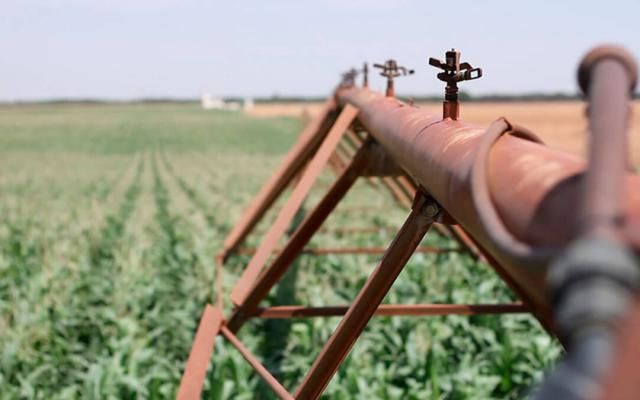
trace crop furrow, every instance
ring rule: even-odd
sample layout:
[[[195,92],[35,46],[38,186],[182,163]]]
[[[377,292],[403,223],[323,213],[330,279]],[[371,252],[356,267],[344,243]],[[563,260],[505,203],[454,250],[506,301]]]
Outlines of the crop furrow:
[[[114,213],[108,216],[97,238],[87,237],[86,257],[66,261],[69,265],[46,262],[46,273],[37,274],[31,273],[31,301],[39,303],[38,316],[45,322],[39,331],[33,330],[29,321],[22,321],[21,328],[30,333],[27,344],[36,351],[37,361],[17,358],[11,366],[2,365],[3,378],[14,384],[27,380],[32,380],[42,387],[77,387],[79,383],[85,381],[89,366],[110,350],[108,344],[118,330],[117,320],[111,308],[114,290],[113,277],[119,249],[123,244],[122,235],[124,227],[138,198],[140,175],[144,165],[140,162],[137,167],[135,178],[127,189],[120,205]],[[33,362],[37,365],[56,365],[40,372],[36,377],[22,367]],[[20,235],[13,235],[16,239],[21,240]]]
[[[102,194],[100,198],[101,201],[106,202],[112,197],[110,196],[116,196],[118,187],[125,181],[125,179],[132,168],[136,168],[136,172],[140,168],[140,164],[143,164],[143,160],[139,159],[137,152],[131,159],[125,168],[122,168],[110,182],[108,187]]]
[[[134,210],[136,202],[141,190],[141,178],[144,166],[143,160],[139,160],[133,181],[127,189],[124,195],[124,199],[115,213],[106,217],[105,225],[102,229],[99,240],[92,245],[89,250],[91,264],[98,267],[107,266],[113,263],[115,251],[124,231],[127,222]]]
[[[162,160],[165,167],[169,174],[178,185],[181,190],[189,200],[193,206],[195,206],[201,213],[204,217],[209,228],[216,232],[217,234],[222,235],[229,228],[225,225],[217,222],[214,212],[211,208],[208,200],[205,200],[201,194],[184,180],[180,175],[176,173],[172,165],[164,153],[163,152]]]

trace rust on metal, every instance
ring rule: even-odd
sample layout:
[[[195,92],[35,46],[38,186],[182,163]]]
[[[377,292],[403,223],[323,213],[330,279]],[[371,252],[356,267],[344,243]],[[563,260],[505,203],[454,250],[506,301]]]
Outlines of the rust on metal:
[[[329,165],[336,175],[340,173],[344,166],[342,159],[338,153],[334,152],[329,158],[327,162],[328,166]]]
[[[617,341],[613,358],[612,364],[605,372],[603,379],[603,389],[597,400],[606,400],[610,399],[623,400],[636,400],[640,392],[640,379],[638,379],[637,364],[640,359],[640,298],[636,298],[629,312],[619,324],[618,329]]]
[[[445,61],[443,62],[435,58],[429,58],[429,64],[444,71],[437,74],[438,79],[446,83],[445,92],[445,100],[443,104],[443,119],[449,118],[453,120],[459,119],[458,83],[462,81],[473,80],[482,77],[482,69],[473,67],[467,62],[460,62],[460,52],[454,49],[445,52]]]
[[[428,304],[394,305],[382,304],[375,311],[374,316],[429,316],[462,315],[468,316],[477,315],[519,313],[531,312],[523,303],[514,303],[512,304]],[[312,307],[296,306],[279,306],[264,308],[258,308],[254,310],[252,315],[259,318],[270,319],[304,318],[309,317],[331,317],[344,315],[348,310],[349,306],[343,306]]]
[[[447,227],[453,237],[455,237],[457,241],[464,244],[464,248],[474,257],[479,260],[486,261],[484,257],[478,247],[464,230],[463,228],[456,224],[447,226]]]
[[[210,305],[206,305],[205,309],[198,327],[189,357],[183,374],[176,398],[179,400],[199,400],[202,390],[207,369],[214,350],[215,339],[222,327],[223,319],[222,311]]]
[[[356,181],[362,171],[366,169],[370,161],[368,156],[369,146],[375,146],[372,143],[362,147],[347,167],[325,195],[299,226],[290,238],[287,244],[272,263],[258,279],[252,282],[252,286],[238,302],[236,308],[229,319],[228,327],[233,331],[237,331],[247,318],[247,314],[251,313],[267,295],[271,289],[286,272],[294,260],[308,243],[319,228],[339,202],[347,193]]]
[[[395,228],[383,226],[371,226],[369,227],[345,227],[323,228],[318,231],[319,233],[334,234],[340,235],[344,234],[375,233],[386,232],[395,230]]]
[[[453,49],[446,53],[444,62],[431,58],[429,64],[442,70],[437,77],[446,83],[442,120],[413,105],[395,100],[394,78],[412,73],[392,60],[374,65],[388,81],[385,96],[368,90],[368,65],[349,71],[320,116],[309,124],[272,178],[265,185],[225,242],[223,250],[216,260],[219,310],[210,306],[205,309],[177,396],[182,399],[199,398],[216,335],[220,333],[234,346],[281,399],[318,399],[373,316],[416,316],[532,313],[549,333],[556,334],[550,307],[546,275],[549,259],[583,233],[611,236],[638,253],[640,244],[640,177],[627,173],[626,138],[629,110],[624,96],[629,80],[637,81],[637,68],[627,52],[597,50],[585,59],[580,69],[580,84],[592,101],[589,113],[592,138],[589,169],[582,159],[543,146],[534,134],[502,118],[485,130],[459,121],[458,82],[480,78],[482,70],[460,60],[460,53]],[[466,250],[487,262],[521,300],[513,304],[380,304],[413,253],[434,253]],[[337,317],[343,317],[292,397],[235,335],[249,318]],[[292,305],[261,308],[260,304],[301,254],[383,254],[379,262],[351,305],[319,307]],[[412,208],[410,214],[388,247],[310,248],[309,242],[359,178],[375,179],[390,192],[398,204]],[[617,398],[633,398],[639,389],[629,370],[640,350],[637,342],[640,308],[637,304],[632,315],[620,324],[621,332],[612,373],[606,377],[605,388]],[[277,246],[325,164],[332,168],[338,177],[311,212],[295,230],[283,247]],[[222,315],[222,265],[231,252],[253,256],[230,295],[235,307],[225,322]],[[257,248],[240,248],[244,240],[289,184],[294,190]],[[459,243],[459,248],[438,248],[419,245],[432,226]],[[339,228],[343,232],[376,232],[384,228]],[[356,74],[364,73],[363,88],[355,88]],[[584,208],[574,207],[585,192]]]
[[[325,139],[319,147],[317,152],[309,162],[293,192],[273,223],[238,281],[231,294],[231,299],[236,305],[241,303],[252,283],[261,271],[263,266],[290,224],[313,184],[330,157],[344,133],[355,118],[358,112],[357,108],[350,106],[343,108],[335,123],[331,128]]]
[[[399,185],[394,178],[394,176],[402,173],[397,165],[394,161],[389,159],[385,152],[380,151],[377,156],[380,160],[380,162],[374,164],[375,170],[363,174],[369,178],[377,176],[382,184],[392,196],[396,203],[403,207],[410,207],[413,197],[406,197],[408,196]],[[346,131],[345,139],[351,146],[354,151],[362,146],[365,140],[352,130]],[[384,167],[381,165],[384,161]]]
[[[554,321],[558,328],[558,336],[566,339],[568,353],[539,389],[539,398],[573,397],[583,399],[631,399],[640,396],[640,386],[634,366],[637,362],[640,349],[637,345],[639,328],[638,297],[640,293],[640,272],[637,255],[638,248],[625,241],[624,226],[627,222],[626,191],[635,189],[625,183],[629,167],[627,135],[631,101],[637,77],[637,66],[629,53],[617,47],[601,46],[587,53],[578,70],[578,81],[588,99],[589,138],[588,163],[580,189],[582,195],[576,207],[578,216],[576,233],[571,243],[558,249],[548,277],[549,295],[552,300]]]
[[[287,187],[293,180],[320,144],[337,117],[334,100],[330,98],[324,105],[321,113],[307,125],[297,141],[283,160],[275,173],[265,183],[233,229],[225,239],[221,253],[223,263],[231,252],[237,248]]]
[[[395,280],[433,223],[440,210],[438,204],[430,197],[419,192],[416,197],[412,210],[380,262],[363,287],[306,375],[295,393],[296,398],[317,399],[324,390],[342,362],[389,290]]]
[[[371,255],[382,254],[386,251],[386,247],[328,247],[306,248],[300,251],[300,254],[315,255],[337,255],[342,254],[365,255]],[[457,247],[445,247],[421,246],[415,249],[415,253],[430,254],[435,254],[453,252],[459,252],[461,249]],[[251,255],[255,254],[256,250],[255,248],[239,248],[235,253],[239,255]],[[273,250],[274,254],[281,252],[282,248],[277,248]]]
[[[360,108],[359,120],[367,130],[402,168],[430,192],[455,220],[487,250],[522,289],[524,295],[536,304],[536,308],[545,308],[547,303],[544,279],[546,264],[526,269],[520,267],[509,256],[495,247],[495,238],[488,236],[486,228],[481,222],[473,202],[470,177],[479,146],[485,130],[454,120],[442,120],[420,109],[404,105],[396,100],[392,102],[377,93],[362,89],[339,90],[337,98],[342,104],[350,104]],[[578,217],[573,207],[580,195],[579,187],[586,164],[580,158],[510,135],[504,135],[490,149],[486,166],[486,180],[493,205],[511,234],[523,241],[536,246],[546,245],[561,246],[569,242],[576,232]],[[640,224],[640,177],[626,173],[625,179],[626,193],[624,198],[626,206],[624,217],[627,223],[622,229],[621,236],[635,248],[640,248],[640,231],[631,228]]]
[[[271,388],[280,399],[287,400],[291,400],[295,399],[291,395],[260,362],[242,343],[226,326],[221,326],[221,334],[230,342],[253,368],[258,374]]]
[[[579,229],[587,234],[615,237],[619,228],[624,222],[625,176],[630,167],[628,152],[628,131],[631,110],[629,104],[629,93],[633,91],[637,78],[637,66],[632,56],[622,49],[609,46],[596,48],[587,54],[580,65],[578,74],[581,87],[589,99],[588,115],[590,136],[589,145],[589,167],[585,176],[583,206]]]
[[[224,254],[218,254],[214,259],[215,270],[216,274],[216,304],[219,310],[224,310]]]
[[[373,66],[376,68],[381,69],[380,75],[387,78],[386,97],[395,97],[394,79],[398,77],[413,74],[415,70],[407,69],[406,67],[400,66],[397,63],[395,59],[388,59],[385,63],[381,64],[374,64]]]

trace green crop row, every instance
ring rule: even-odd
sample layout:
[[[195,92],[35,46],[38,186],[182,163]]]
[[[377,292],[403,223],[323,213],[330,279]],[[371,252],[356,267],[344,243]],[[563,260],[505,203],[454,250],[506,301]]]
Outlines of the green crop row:
[[[174,397],[202,310],[217,297],[213,258],[233,224],[291,144],[300,126],[298,120],[285,118],[252,118],[232,113],[203,111],[189,105],[155,105],[33,106],[0,108],[0,399],[161,399]],[[372,320],[327,389],[324,399],[455,399],[522,398],[553,364],[562,350],[530,315],[376,318]],[[447,303],[494,303],[514,301],[514,295],[486,265],[463,253],[415,254],[384,300],[388,304]],[[248,321],[238,336],[287,388],[294,391],[340,319],[336,318]],[[263,304],[342,305],[353,301],[379,257],[368,255],[302,256]],[[389,195],[360,181],[325,225],[329,227],[376,226],[392,228],[375,233],[339,234],[324,231],[309,246],[386,246],[408,212],[395,205]],[[203,397],[210,399],[274,399],[269,389],[234,348],[218,337]],[[225,267],[224,287],[227,295],[250,257],[234,255]],[[431,231],[423,244],[450,247],[457,244]],[[308,213],[323,193],[316,189],[303,208]],[[276,216],[272,211],[256,229],[263,233]],[[334,179],[329,171],[319,178],[325,186]],[[259,235],[251,236],[247,246],[259,245]]]

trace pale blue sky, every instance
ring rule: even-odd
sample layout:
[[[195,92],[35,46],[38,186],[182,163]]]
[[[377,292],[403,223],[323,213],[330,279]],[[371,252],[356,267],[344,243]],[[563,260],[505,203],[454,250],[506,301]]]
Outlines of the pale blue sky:
[[[455,47],[463,50],[463,59],[484,68],[485,77],[462,86],[472,93],[515,93],[533,91],[575,91],[575,67],[582,54],[593,45],[604,42],[622,44],[640,58],[640,0],[600,1],[493,1],[327,0],[321,1],[145,0],[0,0],[0,100],[25,100],[68,97],[93,97],[123,99],[160,96],[197,97],[205,90],[217,95],[326,95],[337,82],[340,72],[363,61],[383,61],[391,56],[416,71],[416,75],[397,82],[399,93],[424,94],[440,93],[442,86],[435,78],[434,69],[426,64],[429,56],[442,57],[446,48]],[[383,78],[373,76],[372,87],[383,88]]]

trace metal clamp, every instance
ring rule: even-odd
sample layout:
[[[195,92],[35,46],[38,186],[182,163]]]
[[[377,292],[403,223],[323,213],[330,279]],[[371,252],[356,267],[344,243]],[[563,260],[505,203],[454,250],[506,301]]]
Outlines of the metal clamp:
[[[387,78],[386,97],[395,97],[394,82],[394,78],[413,74],[415,70],[408,69],[403,66],[399,66],[395,60],[389,59],[383,64],[374,64],[373,66],[376,68],[381,69],[380,75]]]
[[[443,119],[450,118],[456,121],[459,117],[458,87],[457,82],[479,79],[482,75],[482,69],[473,67],[467,62],[460,63],[460,52],[454,49],[445,52],[445,63],[435,58],[429,58],[429,64],[444,71],[437,74],[438,79],[447,83],[445,90],[445,100],[443,104]]]

